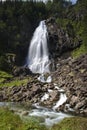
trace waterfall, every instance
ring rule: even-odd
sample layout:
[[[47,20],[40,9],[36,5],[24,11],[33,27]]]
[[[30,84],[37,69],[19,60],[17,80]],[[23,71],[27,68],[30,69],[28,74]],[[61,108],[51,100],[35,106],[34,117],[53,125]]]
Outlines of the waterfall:
[[[28,55],[27,63],[29,68],[33,73],[37,73],[42,74],[48,73],[50,72],[49,67],[50,62],[49,57],[47,44],[47,40],[48,36],[47,29],[45,22],[46,21],[41,21],[39,25],[36,29],[34,33],[31,41],[30,44]]]

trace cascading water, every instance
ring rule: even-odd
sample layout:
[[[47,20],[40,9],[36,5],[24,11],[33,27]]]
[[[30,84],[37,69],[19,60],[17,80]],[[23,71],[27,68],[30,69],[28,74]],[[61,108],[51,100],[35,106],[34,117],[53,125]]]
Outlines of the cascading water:
[[[28,56],[27,63],[29,68],[33,73],[37,73],[41,74],[39,78],[37,79],[40,80],[42,82],[51,82],[51,76],[48,77],[47,80],[45,80],[44,75],[46,73],[50,73],[49,67],[50,63],[48,52],[47,41],[48,34],[47,32],[47,28],[45,24],[45,21],[41,21],[39,25],[36,29],[34,33],[34,35],[32,39],[30,44]],[[33,109],[31,106],[31,109],[27,110],[28,115],[27,114],[26,117],[24,113],[26,112],[24,106],[24,105],[20,107],[20,104],[13,103],[12,102],[10,103],[0,102],[0,106],[7,106],[17,114],[19,114],[22,119],[28,119],[29,116],[29,119],[31,115],[31,117],[36,116],[34,117],[38,120],[36,117],[40,117],[39,120],[41,123],[42,124],[44,124],[49,127],[63,119],[64,117],[68,117],[71,116],[60,112],[56,112],[56,109],[61,105],[66,102],[67,98],[65,94],[64,95],[64,90],[60,89],[57,85],[58,84],[54,84],[54,87],[52,87],[56,89],[53,90],[58,90],[58,94],[60,91],[60,98],[58,102],[50,109],[43,107],[39,106],[39,103],[34,104],[34,105]],[[53,91],[52,88],[50,89],[49,88],[41,98],[40,101],[43,104],[45,101],[50,99],[52,94],[50,93]],[[66,104],[70,110],[72,110],[69,108],[69,104]],[[52,101],[51,99],[50,101]],[[16,105],[18,104],[18,106]],[[30,108],[30,106],[28,107]],[[41,121],[40,120],[41,117]]]
[[[27,62],[27,64],[30,70],[34,73],[38,73],[41,75],[38,78],[38,80],[42,82],[46,82],[48,83],[52,81],[52,80],[51,76],[48,76],[46,80],[45,77],[46,79],[45,75],[47,73],[51,74],[50,73],[50,63],[51,63],[49,59],[48,47],[47,44],[48,35],[47,28],[45,22],[46,21],[41,21],[39,25],[36,29],[33,36],[31,41],[30,44],[28,55]],[[56,123],[58,122],[65,117],[68,117],[69,115],[61,113],[62,112],[56,112],[56,109],[61,105],[66,102],[67,98],[65,94],[61,92],[65,92],[56,85],[54,85],[55,90],[58,89],[58,94],[60,91],[60,98],[55,105],[53,105],[52,109],[50,109],[43,107],[39,106],[41,102],[43,105],[44,101],[48,100],[49,102],[50,98],[50,93],[54,90],[48,89],[48,91],[41,97],[40,101],[33,105],[36,107],[31,109],[33,110],[29,111],[29,116],[33,116],[37,117],[35,116],[43,117],[44,119],[43,123],[47,125],[47,126],[51,126]],[[46,75],[47,76],[49,74]]]
[[[47,40],[48,36],[47,29],[45,22],[46,21],[41,21],[39,25],[36,29],[32,38],[29,49],[28,58],[27,63],[29,68],[33,73],[37,73],[42,74],[48,73],[50,72],[49,67],[50,62],[49,57],[47,44]]]

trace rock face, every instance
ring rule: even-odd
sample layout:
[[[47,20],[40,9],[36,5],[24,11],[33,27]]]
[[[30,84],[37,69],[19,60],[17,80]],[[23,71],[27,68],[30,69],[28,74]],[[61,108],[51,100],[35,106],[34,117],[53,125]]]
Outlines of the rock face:
[[[53,73],[54,82],[58,84],[58,86],[59,86],[65,90],[68,98],[67,103],[71,105],[69,106],[74,109],[76,113],[84,114],[84,112],[87,116],[86,110],[87,112],[87,55],[85,55],[81,56],[81,57],[77,59],[67,58],[69,59],[59,60],[58,62],[59,64],[56,72]]]
[[[46,23],[48,31],[49,38],[48,43],[49,41],[48,47],[49,45],[49,51],[51,56],[54,57],[58,56],[62,53],[71,50],[69,49],[73,49],[81,45],[81,39],[79,37],[75,36],[74,37],[74,33],[73,26],[69,23],[67,24],[66,29],[65,31],[62,27],[58,26],[58,24],[56,24],[55,19],[52,17],[48,19],[47,18]]]

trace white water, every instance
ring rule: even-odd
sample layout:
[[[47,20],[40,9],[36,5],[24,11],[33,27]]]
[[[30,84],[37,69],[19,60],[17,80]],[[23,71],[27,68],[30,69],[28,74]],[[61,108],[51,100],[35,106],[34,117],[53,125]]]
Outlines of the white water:
[[[43,97],[41,98],[41,102],[45,101],[45,100],[49,99],[49,94],[45,93]]]
[[[72,115],[61,113],[63,112],[56,112],[55,109],[59,107],[61,105],[66,101],[66,94],[65,96],[64,95],[60,96],[60,99],[52,109],[49,109],[45,107],[41,106],[39,106],[39,103],[33,104],[33,108],[32,109],[28,111],[28,110],[27,108],[28,115],[27,114],[25,118],[25,114],[24,117],[22,113],[26,112],[26,108],[25,110],[24,106],[21,106],[20,108],[20,103],[10,103],[0,102],[0,106],[9,106],[9,107],[12,111],[13,109],[15,113],[19,115],[20,115],[21,119],[25,119],[24,118],[28,119],[29,116],[30,119],[30,116],[37,117],[41,118],[41,122],[39,123],[46,125],[48,127],[54,126],[52,125],[55,124],[59,122],[64,118],[66,117],[70,117]],[[49,94],[45,93],[43,97],[41,98],[41,102],[45,101],[49,99]],[[48,91],[49,93],[53,91],[54,90],[48,89]],[[30,109],[30,106],[29,107]],[[37,119],[38,121],[38,118]]]
[[[47,30],[47,28],[45,24],[45,21],[41,21],[39,25],[36,29],[33,36],[30,44],[28,56],[27,63],[29,68],[33,73],[37,73],[42,74],[48,73],[50,72],[49,68],[49,64],[50,64],[48,51],[47,42],[48,35]]]
[[[67,99],[66,94],[65,94],[63,89],[59,88],[57,84],[54,83],[55,89],[59,90],[57,91],[60,92],[60,97],[58,101],[56,103],[54,107],[53,105],[53,110],[55,110],[61,105],[66,102]]]
[[[29,114],[31,116],[39,117],[43,117],[44,118],[44,122],[41,124],[44,124],[49,127],[53,126],[53,124],[55,124],[59,122],[64,118],[66,117],[70,117],[70,115],[62,113],[63,112],[58,112],[48,109],[44,107],[39,106],[39,104],[35,104],[35,109],[31,110]]]
[[[53,108],[53,110],[55,110],[61,105],[66,102],[67,98],[65,94],[61,93],[60,95],[60,99],[59,100]]]
[[[53,126],[53,124],[55,124],[61,121],[62,119],[66,117],[70,117],[72,115],[65,114],[61,112],[57,112],[56,109],[61,105],[66,102],[67,98],[65,92],[64,94],[64,90],[58,87],[57,84],[54,84],[56,90],[57,89],[59,93],[60,91],[60,98],[52,108],[53,109],[48,109],[44,107],[40,106],[39,107],[39,103],[34,104],[35,108],[36,109],[30,110],[32,111],[28,114],[31,116],[39,117],[43,117],[44,118],[44,122],[41,124],[44,124],[49,127]],[[49,93],[53,91],[52,89],[48,89],[48,92],[44,94],[45,95],[41,98],[41,102],[43,102],[49,100],[50,96]]]
[[[38,80],[44,83],[50,83],[52,81],[52,77],[50,76],[46,77],[48,78],[46,80],[44,74],[41,74],[38,78]]]

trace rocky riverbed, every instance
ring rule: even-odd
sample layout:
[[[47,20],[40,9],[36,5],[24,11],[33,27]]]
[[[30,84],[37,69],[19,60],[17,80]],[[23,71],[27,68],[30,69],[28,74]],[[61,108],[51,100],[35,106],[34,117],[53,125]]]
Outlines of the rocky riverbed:
[[[28,85],[14,86],[7,87],[5,86],[0,88],[0,101],[2,102],[6,101],[15,102],[30,102],[31,104],[38,103],[49,108],[53,108],[53,106],[55,106],[57,101],[60,99],[61,93],[66,95],[67,98],[63,104],[61,104],[57,107],[56,108],[57,111],[72,112],[83,116],[87,116],[87,55],[84,55],[79,58],[75,59],[69,57],[65,59],[59,58],[56,61],[56,69],[55,71],[51,73],[52,81],[51,83],[41,83],[41,82],[37,80],[37,75],[33,75],[31,80],[26,84]],[[20,74],[18,72],[19,78],[20,76]],[[22,76],[26,77],[26,74]],[[18,79],[20,80],[20,78]]]

